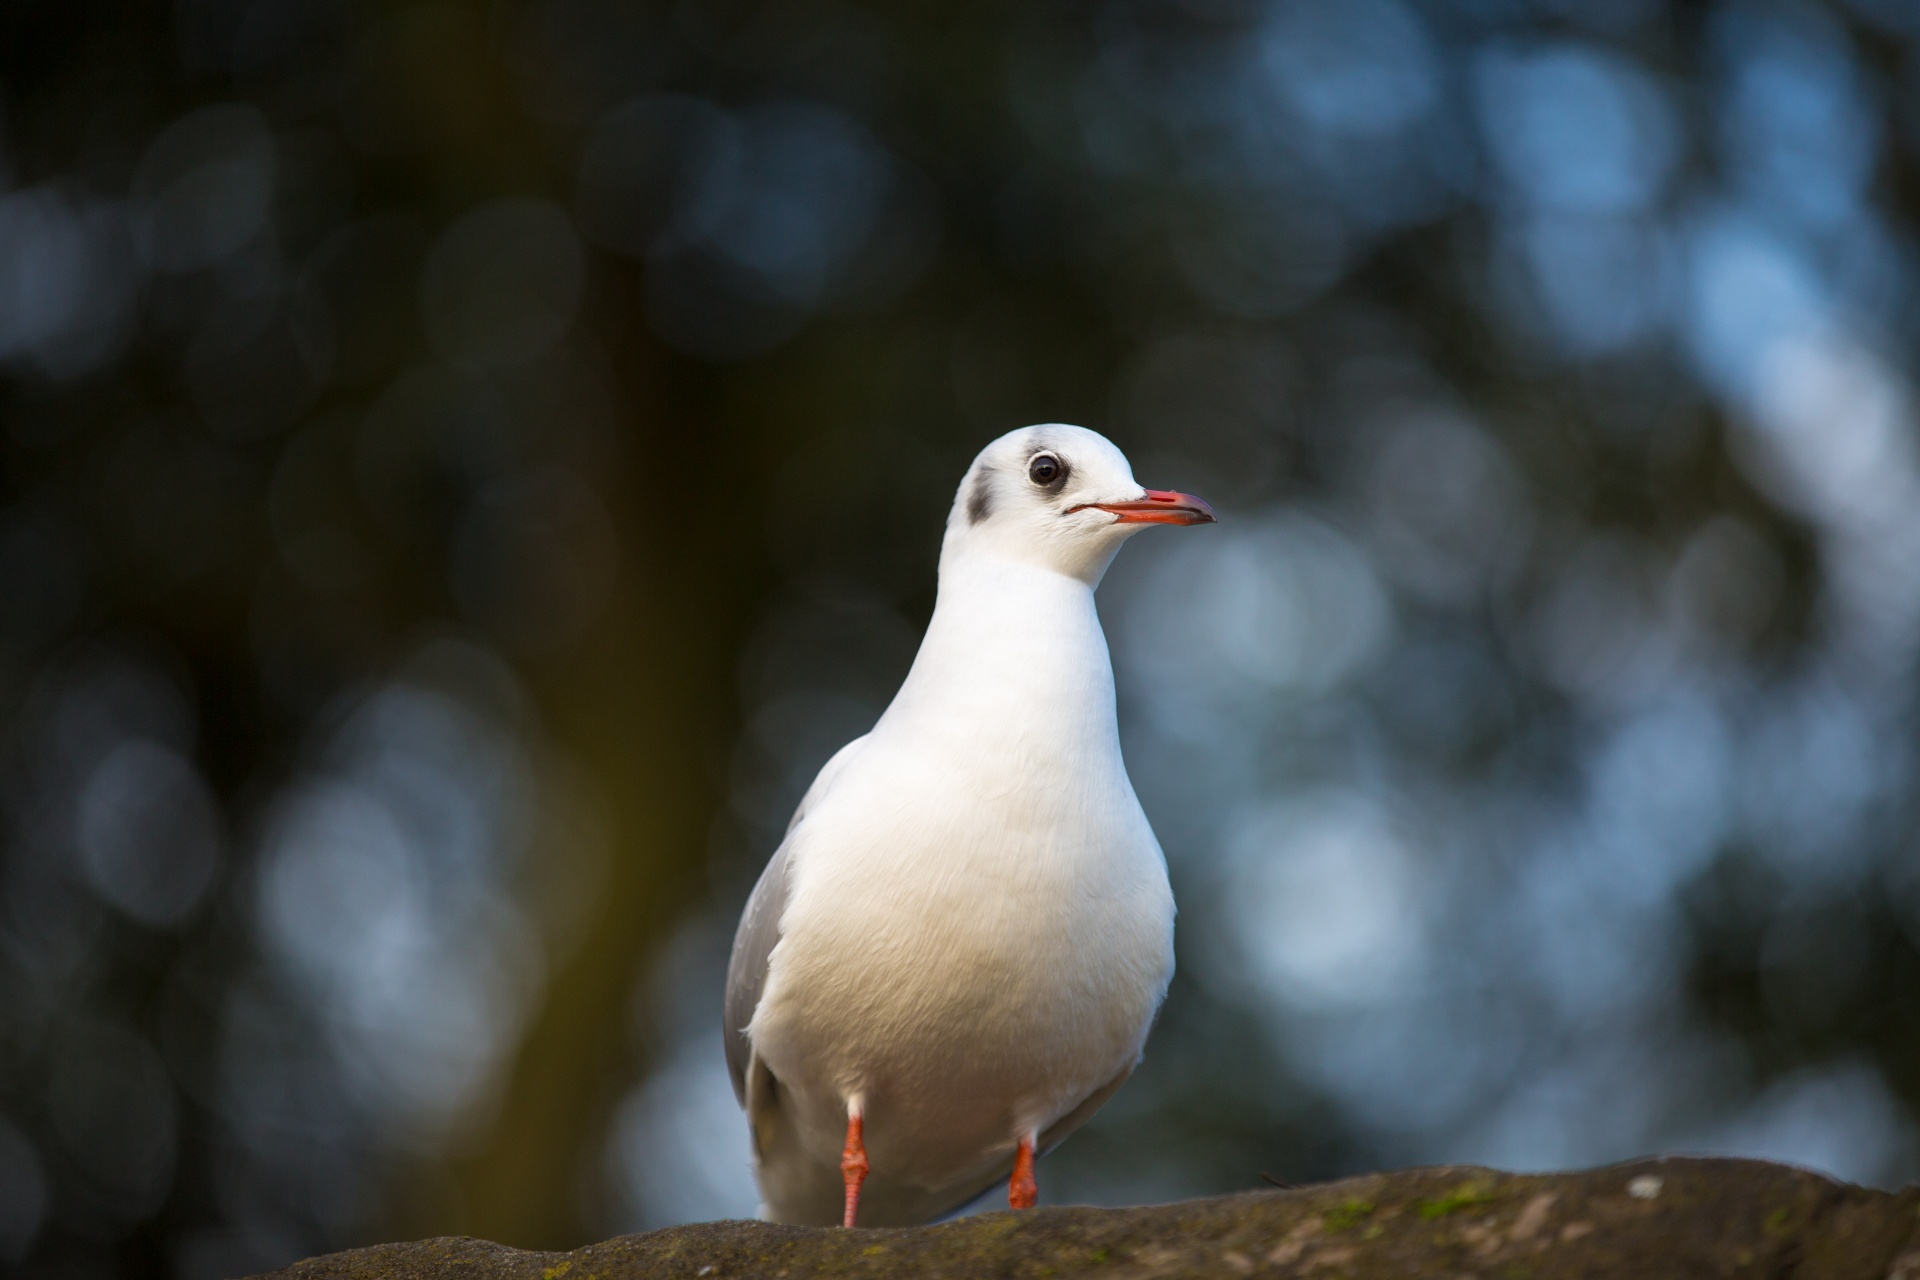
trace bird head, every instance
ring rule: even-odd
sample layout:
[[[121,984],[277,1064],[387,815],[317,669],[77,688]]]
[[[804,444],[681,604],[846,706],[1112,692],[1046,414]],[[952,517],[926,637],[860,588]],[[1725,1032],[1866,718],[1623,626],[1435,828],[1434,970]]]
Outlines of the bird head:
[[[942,557],[981,552],[1033,563],[1096,585],[1122,541],[1151,524],[1210,524],[1216,516],[1202,499],[1173,491],[1145,489],[1133,477],[1128,460],[1115,445],[1094,431],[1064,423],[1025,427],[997,438],[978,454],[959,487],[947,527]]]

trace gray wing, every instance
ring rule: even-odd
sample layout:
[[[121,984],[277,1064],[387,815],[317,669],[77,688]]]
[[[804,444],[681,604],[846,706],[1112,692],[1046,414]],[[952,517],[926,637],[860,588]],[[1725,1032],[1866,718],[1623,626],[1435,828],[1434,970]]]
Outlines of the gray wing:
[[[779,922],[786,906],[789,836],[776,851],[753,890],[737,928],[728,970],[724,1006],[725,1046],[727,1063],[737,1101],[746,1105],[746,1073],[751,1051],[746,1032],[764,988],[769,957],[779,937]]]
[[[780,922],[785,910],[788,893],[789,855],[796,829],[829,788],[858,746],[866,740],[864,735],[841,748],[821,770],[796,809],[782,842],[754,887],[738,926],[729,963],[724,1000],[724,1038],[727,1063],[737,1101],[746,1105],[746,1077],[751,1051],[747,1030],[764,991],[770,954],[780,937]]]

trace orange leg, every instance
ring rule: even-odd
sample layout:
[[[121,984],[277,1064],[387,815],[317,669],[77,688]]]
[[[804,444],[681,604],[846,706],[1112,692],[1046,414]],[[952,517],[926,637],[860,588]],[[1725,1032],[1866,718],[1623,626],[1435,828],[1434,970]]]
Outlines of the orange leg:
[[[1035,1148],[1033,1137],[1027,1136],[1020,1139],[1009,1185],[1009,1206],[1016,1211],[1033,1207],[1037,1200],[1037,1186],[1034,1173]]]
[[[862,1137],[862,1115],[856,1104],[850,1107],[846,1141],[841,1160],[841,1167],[845,1189],[845,1201],[843,1225],[850,1228],[855,1226],[857,1210],[861,1187],[869,1171],[869,1164]]]

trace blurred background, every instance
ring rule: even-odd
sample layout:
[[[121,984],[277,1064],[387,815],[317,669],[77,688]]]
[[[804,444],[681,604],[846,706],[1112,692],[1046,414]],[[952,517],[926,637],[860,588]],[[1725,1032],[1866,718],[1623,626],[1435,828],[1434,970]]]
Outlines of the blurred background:
[[[1122,444],[1144,482],[1208,496],[1220,526],[1137,539],[1102,588],[1131,772],[1164,843],[1181,908],[1179,974],[1139,1075],[1040,1171],[1043,1199],[1118,1204],[1449,1160],[1542,1170],[1673,1150],[1767,1155],[1883,1186],[1920,1176],[1920,183],[1920,9],[1905,0],[1690,4],[1642,0],[1155,0],[892,6],[837,0],[96,0],[13,0],[0,9],[0,1266],[20,1276],[230,1277],[377,1238],[461,1232],[544,1248],[756,1207],[718,1035],[720,974],[738,910],[814,769],[879,714],[915,651],[952,487],[988,438],[1037,420],[1083,422]]]

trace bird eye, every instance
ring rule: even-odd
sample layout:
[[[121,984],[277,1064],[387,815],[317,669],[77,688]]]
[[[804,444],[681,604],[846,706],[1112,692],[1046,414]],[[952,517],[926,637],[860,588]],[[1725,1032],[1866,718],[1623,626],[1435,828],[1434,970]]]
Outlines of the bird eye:
[[[1035,485],[1043,487],[1052,487],[1064,480],[1068,470],[1067,465],[1052,454],[1042,453],[1035,456],[1029,463],[1029,478]]]

